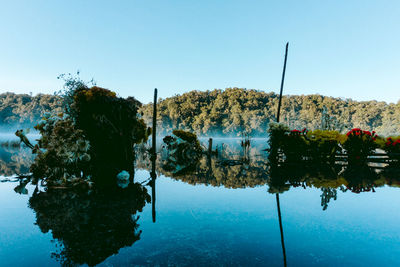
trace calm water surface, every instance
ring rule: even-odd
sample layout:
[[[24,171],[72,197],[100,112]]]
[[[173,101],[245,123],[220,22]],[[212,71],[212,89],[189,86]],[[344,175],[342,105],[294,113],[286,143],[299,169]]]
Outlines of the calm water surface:
[[[25,149],[1,149],[0,216],[0,266],[57,266],[61,263],[97,264],[105,266],[136,265],[140,266],[167,265],[192,266],[196,265],[257,266],[283,266],[283,257],[277,208],[276,195],[260,173],[260,164],[257,165],[257,157],[264,157],[259,141],[251,152],[254,164],[219,167],[216,162],[211,162],[213,177],[209,183],[195,177],[202,177],[202,168],[208,164],[204,161],[194,174],[177,176],[157,168],[158,174],[155,184],[155,210],[150,201],[141,208],[143,199],[127,201],[121,197],[104,198],[79,194],[72,196],[66,193],[40,194],[39,198],[34,196],[35,186],[28,184],[26,190],[13,190],[20,183],[11,178],[11,172],[20,173],[32,159]],[[279,194],[287,262],[288,266],[366,266],[398,266],[400,262],[400,202],[399,187],[384,185],[373,188],[375,192],[354,193],[349,190],[336,190],[336,200],[331,198],[325,211],[321,204],[322,189],[314,186],[292,187]],[[147,183],[150,176],[148,168],[139,164],[135,176],[135,182]],[[261,179],[253,184],[249,181],[254,173]],[[241,181],[236,184],[228,179],[233,176]],[[146,185],[148,197],[152,195],[150,186]],[[233,147],[239,141],[235,142],[227,144]]]

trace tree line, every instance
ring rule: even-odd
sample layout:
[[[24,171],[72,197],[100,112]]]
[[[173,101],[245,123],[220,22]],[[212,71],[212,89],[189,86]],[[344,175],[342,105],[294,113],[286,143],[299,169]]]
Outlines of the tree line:
[[[228,88],[224,90],[218,89],[210,91],[192,91],[164,99],[160,99],[158,105],[158,128],[167,133],[175,129],[182,129],[192,131],[202,135],[213,135],[236,136],[243,134],[250,134],[254,136],[265,136],[269,122],[275,122],[279,95],[272,92],[268,93],[258,90],[238,88]],[[314,95],[291,95],[283,96],[280,121],[286,124],[293,129],[301,129],[306,128],[310,130],[321,128],[326,120],[326,114],[332,122],[329,128],[343,132],[356,127],[371,131],[373,130],[382,135],[389,135],[400,134],[400,101],[395,104],[389,104],[385,102],[371,101],[356,101],[348,99],[329,97],[316,94]],[[141,110],[146,123],[150,123],[152,116],[152,103],[143,106]]]
[[[159,100],[157,117],[158,133],[165,135],[171,133],[173,129],[181,129],[191,131],[201,135],[208,135],[239,136],[243,134],[250,134],[254,136],[266,136],[269,122],[275,121],[279,95],[251,89],[235,88],[228,88],[224,90],[218,89],[207,91],[193,91]],[[306,128],[310,130],[325,127],[327,115],[333,123],[329,124],[331,128],[344,132],[356,127],[371,131],[375,130],[378,134],[386,136],[400,134],[400,100],[396,104],[376,101],[356,101],[349,99],[337,98],[318,95],[288,95],[283,97],[280,121],[287,124],[291,129],[301,129]],[[24,94],[2,93],[0,97],[0,124],[11,124],[15,123],[33,125],[45,111],[62,111],[58,96],[41,94],[34,96]],[[149,126],[151,125],[153,105],[151,103],[143,105],[140,109],[141,116]]]
[[[28,94],[17,94],[8,92],[0,94],[0,126],[15,125],[29,127],[31,127],[36,124],[44,113],[52,111],[57,113],[62,111],[60,100],[58,96],[46,94],[39,94],[35,96],[32,96]]]

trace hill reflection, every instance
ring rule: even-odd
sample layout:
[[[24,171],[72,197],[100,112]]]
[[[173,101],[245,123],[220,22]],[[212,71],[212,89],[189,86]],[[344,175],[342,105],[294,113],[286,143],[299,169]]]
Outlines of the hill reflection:
[[[265,152],[259,149],[252,148],[250,153],[244,154],[239,146],[231,146],[218,156],[204,156],[198,160],[179,162],[170,162],[166,154],[161,153],[155,164],[157,173],[170,178],[194,185],[200,184],[228,188],[241,188],[261,186],[267,185],[269,194],[282,193],[293,188],[316,188],[321,189],[321,206],[325,210],[331,200],[337,200],[337,191],[357,193],[368,192],[375,192],[376,188],[385,186],[400,187],[400,169],[387,166],[373,166],[363,165],[354,167],[345,165],[341,162],[318,165],[307,162],[302,162],[271,164]],[[135,167],[151,171],[151,162],[144,154],[137,158]]]
[[[7,177],[12,176],[16,174],[25,174],[29,172],[30,166],[32,164],[34,157],[30,149],[21,147],[21,148],[6,147],[0,146],[0,176],[4,176]]]
[[[385,186],[400,187],[400,168],[392,167],[360,166],[356,168],[349,168],[340,164],[322,165],[312,165],[304,163],[291,163],[269,164],[267,154],[262,150],[262,146],[252,147],[246,155],[242,151],[240,145],[235,144],[221,145],[216,146],[220,149],[219,155],[211,157],[204,156],[195,161],[177,162],[170,162],[162,152],[155,164],[157,173],[193,185],[201,184],[213,186],[223,186],[227,188],[242,188],[268,185],[268,193],[282,193],[294,187],[309,187],[325,189],[337,189],[343,191],[350,191],[354,193],[371,192],[377,187]],[[8,177],[28,173],[33,157],[29,149],[21,148],[8,148],[0,147],[0,176]],[[151,161],[145,151],[138,151],[134,168],[151,171]]]

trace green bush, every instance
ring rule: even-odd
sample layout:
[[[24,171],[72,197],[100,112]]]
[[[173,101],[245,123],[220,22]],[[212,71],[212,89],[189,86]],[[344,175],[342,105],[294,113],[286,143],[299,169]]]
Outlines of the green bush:
[[[336,153],[341,150],[340,149],[339,143],[342,137],[342,136],[338,131],[324,130],[315,130],[307,133],[307,138],[309,142],[309,154],[312,160],[317,161],[323,161],[334,162]]]
[[[371,155],[376,148],[380,147],[391,153],[400,153],[400,138],[390,138],[384,143],[383,138],[377,136],[375,132],[364,131],[358,128],[353,129],[345,135],[341,134],[337,131],[327,130],[316,130],[309,132],[305,129],[301,131],[297,130],[291,130],[286,126],[282,124],[271,123],[268,131],[269,135],[269,144],[270,160],[277,161],[280,152],[284,155],[287,161],[291,161],[310,160],[317,163],[329,162],[334,163],[336,154],[344,149],[348,156],[348,160],[349,164],[358,164],[365,163],[368,156]]]
[[[393,166],[399,166],[400,164],[400,136],[392,136],[387,138],[386,138],[384,143],[382,148],[387,152],[390,160],[390,165]]]
[[[199,141],[196,134],[187,131],[181,130],[175,129],[177,130],[173,130],[173,134],[178,137],[185,141],[194,145],[196,149],[200,149],[201,150],[200,142]]]
[[[283,152],[285,156],[287,161],[296,161],[303,160],[307,156],[308,148],[310,144],[306,137],[306,131],[304,128],[303,131],[295,130],[290,131],[289,133],[284,135],[284,141],[282,145],[282,152]]]
[[[41,136],[33,150],[36,155],[35,159],[30,168],[34,177],[45,179],[48,185],[57,185],[75,183],[82,178],[82,172],[87,173],[89,166],[89,161],[91,160],[90,151],[90,143],[85,137],[82,130],[77,129],[72,121],[68,116],[61,115],[59,116],[53,116],[47,115],[34,127],[40,131]]]
[[[358,128],[354,128],[346,134],[346,136],[343,142],[343,147],[347,153],[348,159],[348,164],[361,164],[365,163],[368,156],[372,154],[372,152],[379,146],[376,142],[376,133],[374,132],[364,131]]]
[[[116,175],[123,170],[133,173],[133,164],[135,157],[133,146],[147,140],[150,132],[142,119],[138,118],[137,111],[141,103],[132,97],[125,98],[117,97],[115,92],[96,86],[89,88],[80,80],[69,77],[66,81],[65,90],[63,97],[65,114],[60,114],[53,116],[46,115],[35,127],[42,135],[37,146],[33,149],[37,156],[31,169],[37,178],[46,178],[57,183],[62,183],[66,179],[84,178],[90,175],[97,184],[103,183],[107,184],[115,182]],[[85,149],[80,151],[81,147]]]
[[[289,127],[286,125],[281,123],[277,123],[271,122],[269,126],[267,131],[269,136],[268,142],[269,146],[268,150],[269,154],[269,159],[272,163],[273,162],[277,160],[279,150],[281,150],[283,145],[285,141],[285,137],[290,131]]]

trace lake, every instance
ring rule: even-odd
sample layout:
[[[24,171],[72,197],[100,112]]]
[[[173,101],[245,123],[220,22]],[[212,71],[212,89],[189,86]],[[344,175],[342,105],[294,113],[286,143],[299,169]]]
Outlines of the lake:
[[[14,178],[16,174],[28,172],[33,156],[27,148],[0,148],[0,266],[52,266],[76,264],[82,265],[117,266],[133,265],[138,266],[283,266],[285,259],[288,266],[395,266],[400,264],[400,212],[399,177],[387,176],[384,170],[378,170],[372,176],[361,172],[359,176],[339,169],[336,176],[329,175],[324,171],[316,171],[294,166],[285,166],[285,178],[277,179],[266,163],[266,139],[254,139],[248,154],[241,153],[240,139],[215,139],[216,146],[220,148],[220,156],[211,158],[203,157],[195,166],[187,162],[175,169],[167,168],[160,155],[156,164],[157,178],[153,183],[150,179],[151,162],[138,155],[134,180],[134,184],[116,194],[75,192],[64,189],[44,190],[40,183],[36,186]],[[282,238],[278,210],[278,201],[281,214]]]

